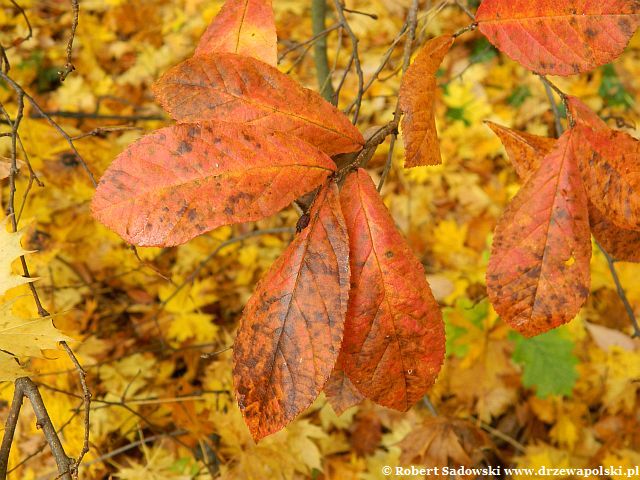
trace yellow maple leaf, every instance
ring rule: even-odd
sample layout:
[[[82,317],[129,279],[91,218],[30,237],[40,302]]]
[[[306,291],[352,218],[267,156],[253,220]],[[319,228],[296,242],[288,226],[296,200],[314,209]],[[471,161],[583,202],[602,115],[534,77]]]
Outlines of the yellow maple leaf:
[[[15,274],[12,270],[11,265],[14,260],[21,256],[32,252],[24,250],[21,245],[21,239],[23,235],[23,231],[13,232],[8,232],[6,228],[8,221],[8,216],[3,223],[3,227],[0,227],[0,295],[4,295],[9,289],[34,281],[34,278],[26,278]]]
[[[41,350],[52,349],[57,349],[57,342],[70,340],[55,328],[50,317],[43,317],[24,320],[14,315],[11,310],[13,305],[13,301],[10,302],[0,306],[0,350],[6,351],[10,352],[18,357],[28,356],[35,357],[42,357]]]

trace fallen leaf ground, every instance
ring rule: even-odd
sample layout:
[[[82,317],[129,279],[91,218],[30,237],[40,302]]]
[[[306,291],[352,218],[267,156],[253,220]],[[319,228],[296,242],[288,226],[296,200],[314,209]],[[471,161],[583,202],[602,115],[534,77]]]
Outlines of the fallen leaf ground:
[[[470,34],[458,39],[439,72],[440,95],[436,110],[444,165],[402,170],[404,151],[396,144],[391,174],[381,191],[393,217],[424,264],[437,301],[445,308],[448,359],[436,384],[424,402],[403,415],[365,402],[337,417],[323,396],[291,426],[255,445],[232,398],[231,350],[239,316],[258,279],[291,240],[298,215],[292,208],[261,222],[221,228],[177,248],[132,248],[91,218],[89,208],[94,188],[64,139],[29,108],[19,132],[31,163],[45,187],[31,187],[21,215],[21,225],[27,226],[23,247],[39,251],[28,257],[38,288],[57,328],[75,340],[70,343],[87,371],[92,397],[91,446],[81,478],[158,479],[220,478],[235,479],[302,478],[327,479],[383,479],[383,465],[564,467],[631,466],[640,465],[640,340],[631,338],[632,330],[604,257],[594,248],[591,289],[587,305],[569,325],[530,340],[513,333],[487,304],[484,278],[493,227],[520,184],[487,120],[539,135],[554,136],[554,119],[541,81],[495,50],[481,36]],[[150,86],[166,69],[191,55],[197,40],[222,3],[214,0],[83,0],[73,56],[75,69],[61,85],[56,73],[64,64],[66,43],[72,18],[68,2],[32,0],[21,2],[33,27],[33,38],[9,50],[13,77],[72,135],[89,166],[99,176],[124,147],[144,133],[170,123],[152,99]],[[614,63],[577,77],[552,79],[567,93],[578,96],[610,123],[637,137],[640,112],[636,101],[640,87],[640,36],[636,35],[623,55]],[[77,455],[82,445],[81,393],[73,366],[62,350],[48,350],[44,359],[34,358],[29,366],[69,455]],[[371,78],[403,23],[409,0],[353,0],[346,5],[379,17],[351,14],[348,18],[359,40],[365,78]],[[28,406],[23,411],[11,456],[12,479],[55,478],[55,466]],[[403,55],[399,46],[364,98],[359,129],[388,123],[395,107]],[[308,1],[274,0],[281,55],[312,36]],[[469,20],[453,2],[426,1],[420,6],[418,42],[464,27]],[[303,47],[287,52],[279,67],[305,85],[316,89],[313,58]],[[0,37],[5,45],[27,32],[22,16],[8,3],[0,8]],[[619,262],[616,266],[635,312],[640,315],[640,265]],[[24,285],[4,295],[3,304],[15,297],[14,314],[27,318],[36,314]],[[368,167],[377,180],[387,157],[388,144],[381,145]],[[356,75],[350,74],[341,93],[341,107],[347,107],[357,92]],[[0,83],[0,101],[11,112],[16,108],[13,92]],[[3,419],[13,393],[12,383],[0,383]],[[330,65],[334,63],[338,40],[335,32],[328,37]],[[18,207],[29,184],[23,171],[18,180]],[[343,38],[337,78],[349,59]],[[9,155],[8,138],[0,138],[0,156]],[[3,180],[2,201],[5,206],[9,188]]]

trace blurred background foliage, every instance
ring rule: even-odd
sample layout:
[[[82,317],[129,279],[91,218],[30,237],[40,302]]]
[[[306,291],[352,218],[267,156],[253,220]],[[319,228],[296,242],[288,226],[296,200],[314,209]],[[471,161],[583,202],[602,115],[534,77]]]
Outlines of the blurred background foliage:
[[[554,118],[540,79],[500,54],[484,38],[472,33],[459,38],[439,72],[440,92],[436,110],[444,165],[404,170],[401,142],[395,148],[391,173],[382,192],[395,220],[424,264],[435,295],[445,311],[448,360],[426,402],[403,415],[366,402],[337,417],[323,396],[291,426],[255,445],[233,400],[230,356],[238,318],[257,280],[293,237],[290,233],[260,233],[281,227],[294,227],[298,216],[293,208],[258,223],[221,228],[176,248],[137,248],[137,253],[90,217],[89,204],[94,188],[65,140],[29,107],[19,130],[24,151],[44,186],[29,185],[29,174],[19,174],[17,196],[26,250],[38,250],[28,258],[42,298],[57,327],[75,340],[71,345],[87,371],[92,396],[91,447],[80,478],[159,479],[223,478],[230,479],[379,479],[383,465],[631,466],[640,464],[640,350],[602,254],[594,248],[591,294],[587,305],[571,324],[529,340],[514,333],[495,315],[486,298],[484,277],[495,220],[520,186],[497,138],[482,121],[487,120],[536,134],[554,136]],[[16,42],[28,32],[24,19],[11,1],[0,5],[0,43],[10,47],[11,74],[66,131],[98,177],[127,143],[170,122],[152,98],[149,85],[170,66],[191,55],[200,35],[222,5],[217,0],[83,0],[73,54],[74,70],[62,84],[58,76],[66,61],[66,44],[72,20],[70,3],[62,0],[24,0],[19,2],[32,24],[33,38]],[[640,36],[636,35],[621,58],[587,75],[551,79],[566,92],[579,97],[611,124],[638,136],[640,73]],[[63,351],[50,350],[46,359],[32,359],[30,367],[69,455],[77,455],[82,445],[81,393],[73,366]],[[348,13],[348,20],[359,40],[365,80],[371,79],[402,26],[411,0],[348,0],[348,8],[369,14]],[[282,69],[310,88],[317,89],[311,39],[310,1],[274,0]],[[10,479],[54,479],[56,468],[29,408],[24,408],[12,452]],[[362,130],[388,122],[394,116],[404,45],[401,39],[365,96],[358,125]],[[440,33],[457,31],[470,21],[454,1],[421,1],[419,13],[418,44]],[[333,31],[327,36],[330,65],[335,65],[334,86],[339,81],[349,58],[348,41]],[[640,266],[622,263],[616,265],[633,308],[640,314]],[[5,295],[4,302],[17,297],[15,311],[36,314],[23,286]],[[357,78],[350,73],[341,92],[340,107],[347,107],[357,93]],[[387,157],[388,144],[382,144],[368,167],[377,180]],[[0,81],[0,101],[10,113],[16,109],[15,93]],[[6,417],[13,390],[11,383],[1,383],[2,418]],[[0,157],[9,156],[9,138],[0,138]],[[336,16],[330,7],[326,26],[335,25]],[[2,201],[6,207],[7,180],[2,181]],[[460,2],[473,11],[478,2]]]

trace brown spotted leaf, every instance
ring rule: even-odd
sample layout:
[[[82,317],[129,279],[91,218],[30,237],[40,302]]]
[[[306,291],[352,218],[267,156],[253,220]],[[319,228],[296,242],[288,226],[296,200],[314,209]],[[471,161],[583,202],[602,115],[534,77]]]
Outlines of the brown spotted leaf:
[[[349,175],[341,191],[341,202],[349,235],[352,278],[343,346],[343,368],[357,389],[365,396],[382,405],[404,411],[420,400],[435,380],[444,359],[444,330],[441,312],[431,292],[423,267],[397,229],[376,188],[366,171],[361,169]]]
[[[402,130],[406,154],[405,167],[411,167],[441,164],[441,157],[436,128],[434,105],[437,88],[436,73],[455,39],[450,35],[442,35],[431,40],[422,47],[415,60],[403,77],[399,95],[400,107],[404,114],[402,122]]]
[[[577,97],[567,96],[567,103],[568,109],[577,124],[584,125],[596,130],[608,130],[609,128],[607,124],[592,110],[579,99]]]
[[[555,139],[534,135],[501,126],[492,122],[486,121],[485,123],[489,126],[500,139],[515,170],[519,177],[524,181],[539,168],[541,159],[545,157],[554,147],[556,143]]]
[[[613,223],[624,229],[640,230],[640,142],[625,132],[603,129],[596,130],[586,125],[578,124],[575,128],[575,135],[574,142],[579,155],[583,177],[589,198],[600,212],[604,214]]]
[[[324,388],[325,393],[328,401],[337,415],[341,415],[347,409],[360,403],[364,398],[355,387],[344,371],[342,365],[342,359],[343,355],[341,354]]]
[[[252,58],[229,53],[214,53],[191,58],[170,69],[153,87],[154,94],[161,105],[179,122],[196,122],[212,120],[250,124],[296,136],[319,148],[330,156],[357,151],[363,146],[364,140],[361,134],[350,122],[347,117],[316,93],[303,87],[286,75],[271,66]]]
[[[487,290],[494,308],[507,323],[524,335],[533,336],[570,321],[577,313],[586,300],[589,291],[591,246],[588,217],[588,203],[573,146],[571,129],[558,140],[555,148],[542,160],[541,165],[529,178],[508,206],[496,227],[490,260],[487,271]]]
[[[554,148],[556,140],[513,130],[488,122],[487,123],[502,141],[509,158],[520,178],[524,181],[539,168],[541,160]],[[636,262],[640,261],[640,231],[621,228],[611,222],[589,200],[589,221],[592,234],[604,249],[617,260]],[[586,117],[590,124],[600,128],[609,128],[599,118],[596,114],[590,111],[581,111],[581,107],[574,102],[574,109],[570,99],[570,107],[577,122],[582,122]]]
[[[318,186],[336,168],[330,158],[312,146],[294,137],[253,127],[234,124],[204,122],[200,125],[183,124],[161,129],[138,140],[117,157],[102,177],[92,202],[93,216],[131,244],[146,246],[169,246],[183,243],[198,235],[223,225],[258,220],[273,214],[290,204],[294,199]]]
[[[271,0],[227,0],[218,14],[202,36],[194,54],[199,55],[215,52],[228,52],[253,57],[273,66],[277,65],[277,40],[273,9]]]
[[[238,403],[253,437],[257,440],[281,429],[312,403],[322,390],[335,365],[342,341],[349,287],[349,273],[347,233],[338,198],[337,185],[331,180],[320,191],[310,213],[310,222],[276,261],[260,282],[245,308],[234,346],[234,381]]]
[[[476,19],[479,29],[496,47],[527,68],[540,74],[571,75],[592,70],[617,58],[623,51],[640,22],[640,3],[636,0],[601,0],[597,1],[575,0],[484,0],[477,10]]]

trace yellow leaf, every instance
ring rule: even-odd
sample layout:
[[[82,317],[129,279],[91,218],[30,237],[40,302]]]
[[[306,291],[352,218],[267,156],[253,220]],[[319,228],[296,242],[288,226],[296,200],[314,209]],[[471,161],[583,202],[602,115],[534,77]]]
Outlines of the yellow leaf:
[[[41,350],[52,349],[57,349],[57,342],[71,340],[54,327],[50,317],[39,318],[24,320],[14,315],[11,310],[13,301],[0,306],[0,350],[8,351],[19,357],[25,356],[42,357]]]
[[[6,228],[8,224],[8,218],[4,219],[3,226],[0,226],[0,295],[4,295],[10,289],[36,280],[32,278],[27,278],[14,274],[11,267],[12,262],[19,257],[32,252],[24,250],[21,245],[21,239],[23,235],[22,231],[14,232],[8,232]]]

